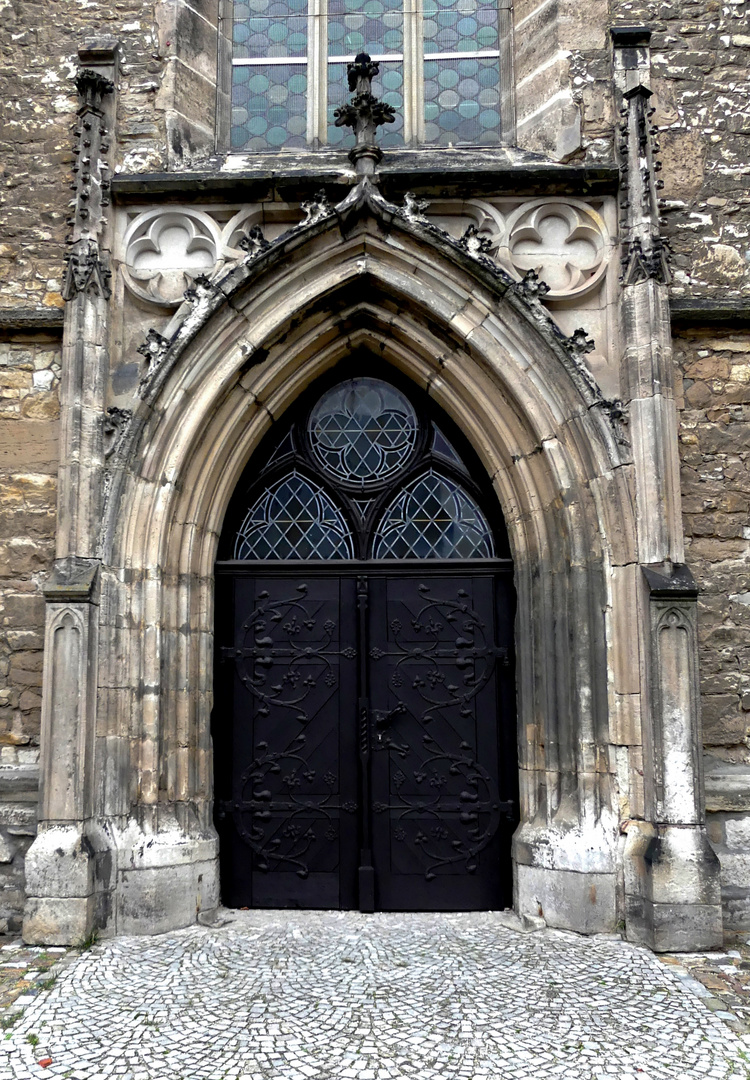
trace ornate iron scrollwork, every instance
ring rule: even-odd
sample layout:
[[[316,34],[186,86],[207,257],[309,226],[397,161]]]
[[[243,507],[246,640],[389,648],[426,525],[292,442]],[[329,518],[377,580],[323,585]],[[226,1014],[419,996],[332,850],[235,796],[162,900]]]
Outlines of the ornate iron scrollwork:
[[[350,647],[336,648],[337,622],[321,610],[321,601],[308,599],[308,585],[300,583],[293,594],[273,599],[266,589],[258,594],[258,604],[243,624],[244,644],[222,650],[222,658],[234,660],[239,679],[256,700],[254,715],[266,731],[276,733],[280,741],[275,745],[266,738],[255,742],[255,756],[235,784],[234,797],[218,806],[220,814],[232,813],[238,834],[257,856],[254,868],[264,873],[284,865],[304,879],[311,873],[307,857],[313,843],[338,844],[337,818],[341,811],[354,814],[359,807],[354,800],[340,800],[337,763],[329,763],[322,775],[312,760],[306,729],[287,739],[283,720],[291,717],[307,729],[339,685],[335,662],[340,657],[355,659],[357,651]],[[275,715],[280,718],[277,724],[266,722]]]
[[[288,748],[273,751],[264,740],[256,745],[257,755],[242,775],[238,798],[221,803],[220,813],[232,812],[238,833],[257,856],[254,868],[265,873],[283,863],[293,867],[300,878],[308,878],[310,870],[305,858],[311,846],[320,836],[309,822],[310,817],[316,818],[323,830],[322,838],[329,843],[338,841],[337,818],[339,812],[355,813],[359,806],[352,799],[340,802],[336,792],[339,777],[330,770],[321,778],[328,791],[323,795],[310,793],[306,790],[316,779],[316,771],[305,756],[307,736],[300,734]],[[288,793],[286,799],[274,794],[266,784],[272,775],[280,778]],[[284,822],[274,835],[269,835],[266,823],[283,816]]]
[[[392,709],[373,712],[373,748],[401,761],[403,765],[390,773],[390,796],[388,802],[374,802],[375,814],[389,814],[392,839],[409,847],[411,856],[421,861],[425,880],[433,880],[439,868],[462,862],[469,873],[477,869],[477,856],[492,841],[503,819],[512,816],[514,803],[500,798],[497,779],[478,761],[475,747],[466,739],[474,721],[475,699],[493,676],[497,662],[508,663],[507,649],[489,643],[485,625],[471,605],[468,592],[460,588],[454,598],[431,596],[430,586],[419,585],[422,602],[411,621],[408,641],[400,619],[390,620],[390,648],[371,647],[369,654],[374,664],[387,660],[390,668],[389,688],[397,700]],[[416,745],[412,730],[420,740]],[[410,776],[404,771],[408,761]]]

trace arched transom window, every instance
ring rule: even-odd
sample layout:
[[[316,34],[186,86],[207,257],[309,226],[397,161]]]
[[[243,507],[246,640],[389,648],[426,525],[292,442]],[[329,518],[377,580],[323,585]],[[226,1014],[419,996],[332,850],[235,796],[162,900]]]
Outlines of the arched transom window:
[[[497,553],[496,539],[470,471],[441,426],[403,391],[380,378],[358,377],[335,383],[300,412],[279,438],[264,467],[247,485],[241,485],[230,513],[230,544],[225,543],[224,557],[239,560],[382,559],[464,559],[493,558]]]
[[[346,129],[335,127],[333,113],[348,97],[346,66],[360,52],[368,52],[381,66],[372,91],[396,108],[397,121],[383,129],[378,139],[383,147],[413,144],[492,145],[502,142],[500,73],[501,59],[506,65],[504,17],[510,12],[505,0],[234,0],[232,36],[232,99],[231,150],[259,150],[310,145],[353,145],[353,135]]]

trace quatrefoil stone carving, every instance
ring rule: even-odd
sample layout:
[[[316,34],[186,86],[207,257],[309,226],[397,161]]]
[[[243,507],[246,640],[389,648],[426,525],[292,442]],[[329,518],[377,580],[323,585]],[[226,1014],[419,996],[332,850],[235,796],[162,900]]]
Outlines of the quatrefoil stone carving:
[[[505,244],[498,251],[498,258],[509,262],[520,278],[532,268],[550,288],[549,299],[578,296],[596,287],[604,274],[611,254],[606,225],[596,210],[584,203],[572,200],[535,200],[521,206],[508,218]]]

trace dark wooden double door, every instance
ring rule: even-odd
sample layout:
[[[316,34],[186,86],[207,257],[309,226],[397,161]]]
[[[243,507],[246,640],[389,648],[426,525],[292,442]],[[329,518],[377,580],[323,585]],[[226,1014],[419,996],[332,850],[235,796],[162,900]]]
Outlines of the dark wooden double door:
[[[261,567],[230,563],[217,566],[217,659],[213,732],[216,764],[216,821],[220,832],[223,900],[228,906],[381,910],[484,910],[511,904],[510,839],[518,817],[512,650],[513,596],[510,572],[487,564],[471,568],[380,564]]]

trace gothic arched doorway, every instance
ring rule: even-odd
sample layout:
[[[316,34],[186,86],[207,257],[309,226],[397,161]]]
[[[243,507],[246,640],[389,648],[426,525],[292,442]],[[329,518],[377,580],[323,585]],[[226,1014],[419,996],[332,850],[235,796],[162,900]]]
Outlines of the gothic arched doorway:
[[[509,906],[512,901],[510,839],[518,819],[513,633],[515,600],[507,536],[499,509],[479,462],[459,431],[414,387],[362,359],[319,381],[273,430],[242,476],[226,515],[216,567],[216,666],[213,722],[216,817],[221,842],[222,899],[229,906],[427,910],[478,910]]]

